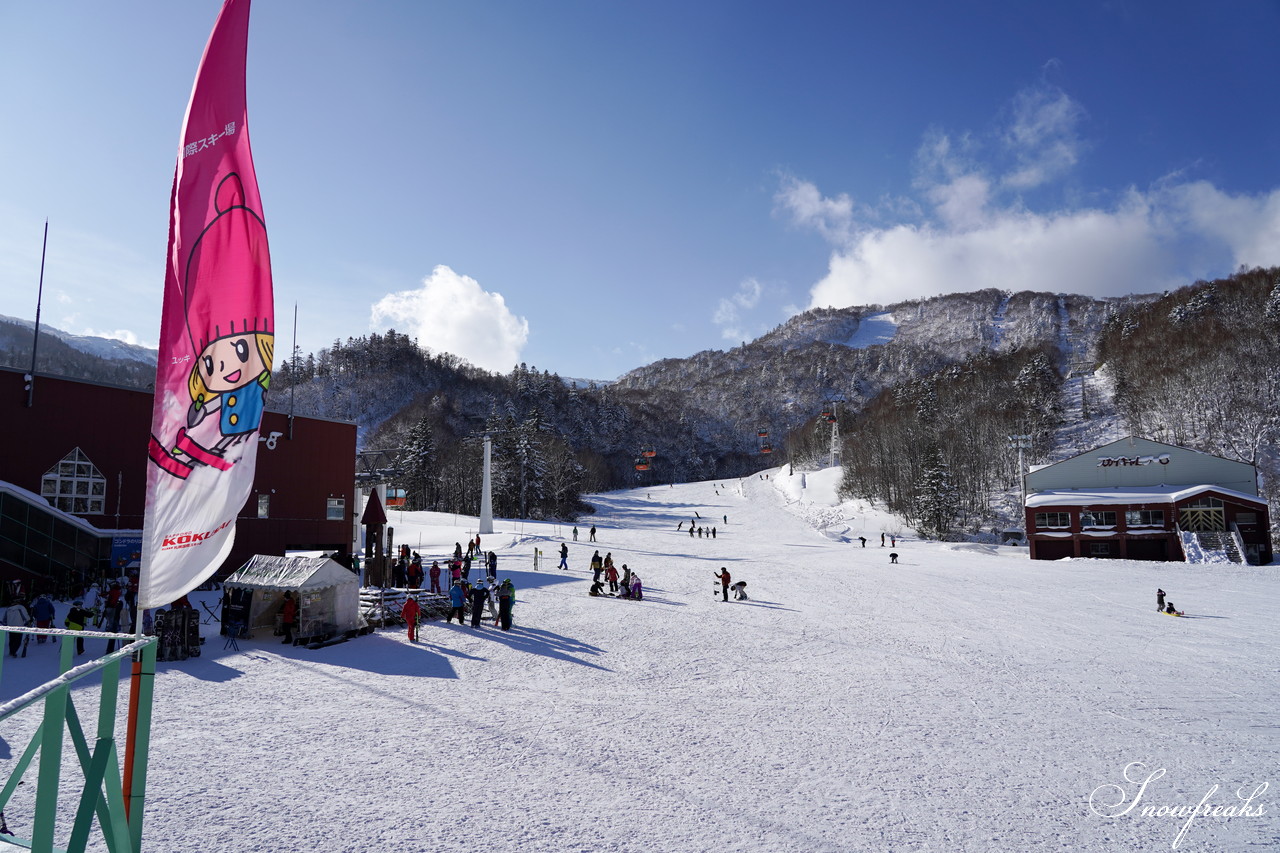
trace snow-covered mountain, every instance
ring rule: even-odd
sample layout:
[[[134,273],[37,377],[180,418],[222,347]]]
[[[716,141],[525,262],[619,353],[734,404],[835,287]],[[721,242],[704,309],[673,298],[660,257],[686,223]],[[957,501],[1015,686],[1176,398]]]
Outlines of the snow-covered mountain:
[[[75,350],[104,359],[133,361],[154,366],[158,356],[157,350],[106,337],[73,334],[41,323],[41,332],[59,339]],[[10,324],[30,330],[34,329],[34,321],[0,315],[0,323]],[[29,354],[30,340],[27,344]]]

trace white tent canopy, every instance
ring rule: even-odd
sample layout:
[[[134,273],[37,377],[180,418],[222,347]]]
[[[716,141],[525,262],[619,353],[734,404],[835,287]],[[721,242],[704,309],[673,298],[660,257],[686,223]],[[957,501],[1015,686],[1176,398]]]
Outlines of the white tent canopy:
[[[286,592],[291,592],[298,603],[296,636],[308,638],[328,637],[358,629],[358,577],[333,559],[325,557],[291,557],[256,555],[224,582],[224,610],[234,607],[246,626],[250,637],[259,629],[274,629]],[[241,621],[231,617],[224,617],[224,627],[230,621]]]

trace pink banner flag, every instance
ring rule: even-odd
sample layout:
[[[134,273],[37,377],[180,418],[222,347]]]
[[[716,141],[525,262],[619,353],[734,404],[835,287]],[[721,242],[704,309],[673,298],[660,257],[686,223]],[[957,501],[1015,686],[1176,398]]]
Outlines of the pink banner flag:
[[[236,518],[252,490],[260,423],[273,362],[274,313],[268,243],[247,131],[245,77],[249,0],[225,0],[201,60],[184,123],[173,188],[168,254],[151,431],[139,597],[139,608],[165,606],[202,583],[219,567],[232,548]]]

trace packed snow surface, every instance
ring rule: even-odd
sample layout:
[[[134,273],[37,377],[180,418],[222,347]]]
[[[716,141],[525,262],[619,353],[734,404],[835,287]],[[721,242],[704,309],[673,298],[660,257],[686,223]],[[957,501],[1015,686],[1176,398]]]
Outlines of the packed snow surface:
[[[889,343],[896,336],[898,325],[893,313],[883,312],[878,314],[870,315],[862,319],[857,329],[849,339],[845,342],[845,346],[856,349],[865,348],[874,345]]]
[[[1021,548],[924,542],[865,504],[835,502],[835,471],[788,474],[786,469],[740,480],[598,494],[575,543],[568,525],[503,522],[481,544],[500,553],[500,573],[519,589],[512,632],[428,622],[417,645],[393,628],[313,652],[261,635],[227,651],[213,624],[201,658],[158,664],[144,849],[158,851],[742,851],[1167,851],[1263,851],[1280,846],[1275,797],[1280,740],[1277,736],[1276,571],[1266,568],[1081,560],[1031,562]],[[397,540],[434,557],[473,534],[475,518],[391,511]],[[596,547],[643,576],[644,602],[588,597],[588,559]],[[55,651],[32,644],[28,658],[4,662],[3,696],[15,696],[53,674]],[[10,768],[39,722],[38,708],[5,722],[0,758]],[[5,816],[18,834],[29,833],[34,782],[11,800]],[[713,574],[723,566],[748,585],[749,602],[723,601]],[[77,688],[75,704],[92,725],[94,686]],[[1191,619],[1156,613],[1157,586]],[[570,571],[556,570],[559,543],[568,539]],[[687,535],[690,522],[717,529],[715,539]],[[1211,815],[1185,816],[1203,800]]]

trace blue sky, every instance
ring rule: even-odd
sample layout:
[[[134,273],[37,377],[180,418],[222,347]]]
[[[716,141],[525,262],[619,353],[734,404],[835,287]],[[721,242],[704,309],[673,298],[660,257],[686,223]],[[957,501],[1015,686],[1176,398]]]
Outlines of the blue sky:
[[[1280,117],[1274,44],[1280,28],[1277,2],[927,3],[789,2],[348,2],[257,0],[252,14],[248,76],[249,127],[271,241],[280,336],[286,338],[295,301],[303,350],[391,326],[488,369],[507,371],[517,360],[567,376],[608,379],[653,360],[738,345],[815,305],[866,305],[985,287],[1110,295],[1158,291],[1251,266],[1280,264]],[[0,201],[0,314],[32,318],[44,218],[51,220],[43,321],[73,332],[103,334],[153,346],[158,333],[170,190],[180,127],[198,61],[220,2],[83,2],[0,4],[0,157],[7,169]]]

